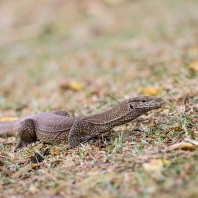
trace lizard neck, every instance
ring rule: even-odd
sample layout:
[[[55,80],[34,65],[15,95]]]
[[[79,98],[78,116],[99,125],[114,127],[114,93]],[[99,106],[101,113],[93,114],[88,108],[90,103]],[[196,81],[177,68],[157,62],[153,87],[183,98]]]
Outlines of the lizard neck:
[[[110,122],[110,124],[113,128],[114,127],[125,124],[133,120],[143,114],[143,112],[139,111],[135,111],[128,113],[117,119]]]
[[[128,112],[128,108],[126,104],[126,102],[123,102],[102,113],[90,116],[88,116],[86,117],[87,121],[91,122],[93,124],[104,124],[113,123],[117,123],[118,121],[119,120],[126,116],[127,116]]]
[[[129,111],[126,102],[122,102],[116,106],[102,113],[90,116],[87,116],[85,119],[90,123],[96,125],[100,125],[105,127],[103,128],[109,129],[113,128],[113,127],[121,125],[129,122],[138,117],[146,112],[145,110],[137,109],[132,110],[134,111]]]

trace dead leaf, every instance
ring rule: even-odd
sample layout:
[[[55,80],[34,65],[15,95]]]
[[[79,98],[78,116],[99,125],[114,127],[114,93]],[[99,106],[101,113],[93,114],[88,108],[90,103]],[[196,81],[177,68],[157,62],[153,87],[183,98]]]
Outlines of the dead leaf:
[[[1,138],[0,139],[0,143],[5,143],[7,141],[5,139]]]
[[[152,172],[160,170],[164,165],[170,164],[170,161],[168,160],[157,159],[153,159],[151,160],[147,163],[145,163],[143,164],[143,168],[147,171]]]
[[[11,171],[5,170],[4,169],[3,174],[9,177],[10,177],[14,174],[10,172]]]
[[[178,126],[173,126],[171,129],[174,131],[178,132],[182,130],[182,127]]]
[[[29,192],[33,194],[39,193],[40,191],[38,188],[32,185],[29,187]]]
[[[50,151],[51,155],[58,155],[59,153],[59,151],[55,149],[54,149]]]
[[[31,169],[31,165],[27,165],[27,166],[20,168],[18,171],[11,175],[11,177],[16,179],[21,177],[24,172],[26,172],[26,171]]]
[[[75,91],[79,91],[83,89],[84,89],[84,84],[80,82],[75,82],[69,83],[65,82],[61,84],[60,87],[62,89],[70,89]]]
[[[3,170],[4,162],[0,161],[0,171],[2,171]]]
[[[90,195],[86,196],[87,195],[80,197],[82,198],[115,198],[119,197],[115,195],[108,195],[94,196],[88,196]]]
[[[2,117],[4,118],[0,118],[0,122],[11,121],[20,119],[17,117]]]
[[[74,90],[78,91],[83,89],[84,87],[83,83],[79,82],[74,82],[70,84],[70,87]]]
[[[189,64],[189,69],[194,72],[198,72],[198,60],[194,61]]]
[[[144,89],[142,90],[144,94],[152,96],[154,96],[158,95],[161,91],[160,89],[151,87],[144,87],[146,88],[142,88]]]
[[[39,168],[41,164],[37,163],[33,164],[31,164],[31,168],[34,169]]]
[[[96,184],[105,180],[111,181],[112,180],[116,178],[117,177],[116,174],[112,173],[107,173],[109,174],[101,175],[103,174],[91,176],[82,181],[77,185],[80,187],[93,185],[97,185]]]
[[[186,142],[181,142],[174,144],[168,147],[170,148],[167,149],[172,150],[179,150],[177,149],[186,150],[192,150],[190,151],[196,150],[196,146],[193,145],[193,144]]]
[[[66,188],[68,188],[71,184],[67,181],[65,181],[61,183],[57,188],[53,190],[54,192],[52,193],[57,195],[60,194],[61,191],[66,190]]]
[[[198,55],[198,47],[197,46],[192,48],[189,50],[190,55],[194,56]]]
[[[70,168],[73,169],[71,168],[75,166],[75,163],[72,161],[68,161],[64,160],[63,162],[64,166],[64,168]]]

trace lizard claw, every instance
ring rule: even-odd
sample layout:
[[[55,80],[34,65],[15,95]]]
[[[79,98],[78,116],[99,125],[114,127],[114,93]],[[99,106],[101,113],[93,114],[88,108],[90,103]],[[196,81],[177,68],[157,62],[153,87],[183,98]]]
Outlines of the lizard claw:
[[[74,148],[75,147],[73,147],[69,145],[66,149],[67,151]]]
[[[75,145],[68,144],[70,145],[66,148],[68,150],[76,148],[79,144],[75,144],[77,145],[73,144]]]
[[[18,148],[22,148],[27,146],[27,143],[24,141],[20,139],[19,140],[19,141],[16,146],[14,150],[14,152],[16,152]]]
[[[70,149],[69,145],[67,148],[66,146],[66,151],[70,150]]]

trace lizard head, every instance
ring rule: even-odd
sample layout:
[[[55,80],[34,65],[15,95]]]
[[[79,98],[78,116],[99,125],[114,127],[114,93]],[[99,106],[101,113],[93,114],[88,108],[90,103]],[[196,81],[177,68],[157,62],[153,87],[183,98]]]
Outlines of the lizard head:
[[[157,109],[161,107],[165,102],[163,99],[155,97],[147,96],[140,96],[138,97],[132,98],[128,100],[128,108],[130,112],[138,111],[141,112],[146,113],[146,112],[151,110],[153,109]]]

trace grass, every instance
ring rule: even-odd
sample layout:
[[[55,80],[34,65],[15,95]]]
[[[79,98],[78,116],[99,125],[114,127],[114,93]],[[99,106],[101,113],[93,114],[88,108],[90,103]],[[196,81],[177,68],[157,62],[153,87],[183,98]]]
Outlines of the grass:
[[[8,1],[0,3],[1,16],[0,21],[0,44],[1,48],[0,59],[0,117],[24,117],[33,113],[44,111],[67,110],[72,116],[89,115],[102,112],[123,100],[138,95],[146,95],[151,93],[144,89],[154,90],[156,95],[164,99],[166,103],[162,109],[152,111],[125,125],[116,127],[111,133],[84,143],[77,148],[67,151],[67,145],[53,145],[38,141],[15,153],[13,151],[18,137],[0,138],[0,187],[1,197],[19,196],[24,197],[63,197],[95,198],[164,197],[197,197],[198,169],[197,163],[198,155],[196,146],[191,150],[169,150],[170,146],[183,141],[188,137],[194,140],[198,140],[198,133],[197,128],[198,118],[197,114],[198,108],[197,69],[190,68],[190,64],[198,59],[197,29],[198,21],[197,4],[196,0],[133,1],[120,0],[115,3],[109,0],[85,1],[59,1],[55,3],[47,2],[25,2],[21,0],[16,2]],[[81,84],[85,87],[76,91],[69,85],[76,82]]]

